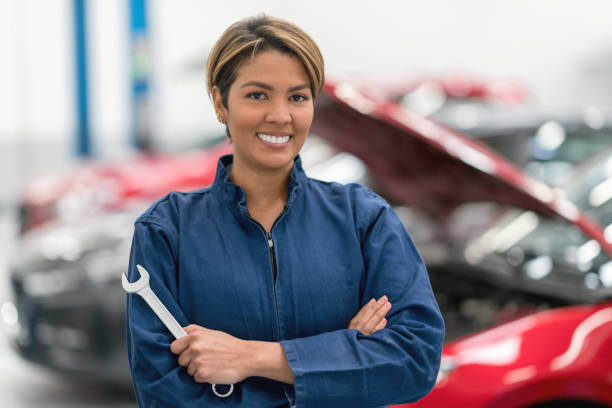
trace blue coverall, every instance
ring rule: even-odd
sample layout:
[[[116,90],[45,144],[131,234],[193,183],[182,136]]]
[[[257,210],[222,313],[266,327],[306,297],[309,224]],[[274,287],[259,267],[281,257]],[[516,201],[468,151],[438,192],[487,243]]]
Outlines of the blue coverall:
[[[229,154],[219,159],[216,178],[212,186],[190,193],[172,193],[156,202],[136,221],[129,268],[130,281],[137,279],[136,263],[149,270],[151,288],[183,326],[193,323],[212,329],[223,331],[241,339],[280,342],[295,377],[295,385],[289,385],[260,377],[250,377],[239,383],[231,397],[222,399],[214,395],[209,384],[196,383],[177,362],[177,356],[170,352],[169,345],[174,339],[140,297],[128,294],[128,352],[138,403],[143,407],[275,407],[293,405],[300,407],[371,407],[417,400],[430,391],[436,381],[444,333],[444,323],[432,292],[425,266],[403,225],[387,202],[361,185],[320,182],[307,177],[297,156],[290,178],[287,205],[268,234],[248,213],[244,190],[228,181],[233,157]],[[347,328],[349,322],[368,300],[387,295],[392,305],[386,328],[369,335]]]

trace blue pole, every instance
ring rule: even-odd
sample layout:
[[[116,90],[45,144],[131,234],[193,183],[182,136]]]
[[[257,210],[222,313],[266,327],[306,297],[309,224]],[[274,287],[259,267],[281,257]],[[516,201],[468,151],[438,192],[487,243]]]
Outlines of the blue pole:
[[[76,120],[77,124],[76,135],[76,154],[81,157],[86,157],[91,156],[91,145],[89,127],[89,112],[88,89],[87,64],[86,39],[86,17],[85,0],[73,0],[74,25],[76,78]]]
[[[130,27],[133,32],[140,31],[146,31],[147,27],[147,17],[146,0],[130,0]]]

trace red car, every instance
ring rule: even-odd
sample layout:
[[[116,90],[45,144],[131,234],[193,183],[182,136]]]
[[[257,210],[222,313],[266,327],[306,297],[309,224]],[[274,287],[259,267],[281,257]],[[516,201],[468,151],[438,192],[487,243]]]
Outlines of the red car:
[[[352,81],[364,95],[371,99],[379,102],[388,101],[398,101],[423,114],[420,108],[428,108],[427,113],[433,113],[432,109],[439,108],[446,104],[455,101],[471,102],[509,107],[525,103],[528,98],[528,92],[520,82],[499,79],[487,80],[482,80],[463,73],[456,73],[439,76],[422,76],[418,77],[401,75],[396,77],[385,76],[381,81],[381,76],[352,79]]]
[[[437,407],[452,404],[469,407],[599,407],[612,406],[612,303],[609,299],[612,285],[612,261],[596,240],[586,236],[576,239],[569,226],[551,221],[517,239],[513,248],[485,255],[482,259],[491,261],[505,257],[512,251],[520,251],[524,259],[516,263],[514,274],[521,273],[533,282],[531,290],[536,290],[541,280],[553,278],[556,284],[553,288],[559,295],[569,299],[601,302],[597,304],[560,308],[537,313],[449,343],[444,349],[442,370],[433,392],[418,403],[404,406]],[[600,224],[605,225],[604,236],[608,242],[612,237],[612,190],[610,186],[612,162],[612,149],[608,149],[577,168],[577,177],[562,192]],[[538,239],[554,233],[556,244],[554,250],[538,251]],[[559,282],[567,283],[573,280],[573,286],[564,288]],[[543,285],[539,289],[550,290],[550,286]]]
[[[442,363],[437,383],[432,392],[417,403],[400,405],[395,408],[417,407],[421,408],[456,407],[526,408],[559,407],[591,408],[612,406],[612,303],[553,309],[530,315],[447,344],[444,349]]]
[[[173,190],[186,191],[208,185],[214,180],[216,169],[216,160],[220,155],[231,152],[231,147],[223,142],[216,147],[202,151],[194,151],[188,154],[139,156],[116,163],[89,162],[75,169],[38,178],[24,187],[20,202],[19,216],[20,230],[22,234],[51,221],[66,221],[84,218],[93,214],[118,210],[130,206],[132,202],[138,205],[150,202]]]
[[[508,322],[447,343],[437,384],[430,394],[417,403],[401,405],[396,407],[489,407],[494,408],[595,407],[612,406],[612,302],[608,301],[612,295],[612,186],[612,151],[604,152],[577,170],[577,179],[560,194],[534,181],[478,143],[467,140],[460,134],[436,125],[403,109],[395,103],[378,103],[346,84],[330,85],[316,126],[321,134],[331,128],[339,130],[333,134],[344,135],[337,143],[363,159],[374,175],[376,184],[396,201],[417,206],[436,220],[449,220],[463,204],[477,202],[496,202],[499,214],[480,231],[474,230],[462,249],[469,248],[469,242],[483,237],[505,243],[481,255],[488,268],[500,267],[500,276],[509,270],[508,275],[481,282],[483,286],[491,283],[531,293],[567,299],[567,303],[582,301],[605,301],[599,304],[557,308],[525,315],[529,308],[505,316],[502,309],[497,317],[501,320],[510,318]],[[470,279],[468,262],[464,261],[462,274],[447,291],[457,290]],[[514,222],[521,217],[537,221],[537,227],[523,233]],[[515,269],[505,268],[515,251],[520,249],[523,259],[515,263]],[[519,216],[508,221],[502,218],[512,209],[519,209]],[[554,241],[555,237],[546,234],[563,233],[555,246],[542,246]],[[370,138],[350,137],[365,131]],[[486,221],[488,216],[483,213],[480,218]],[[572,261],[576,268],[567,268]]]

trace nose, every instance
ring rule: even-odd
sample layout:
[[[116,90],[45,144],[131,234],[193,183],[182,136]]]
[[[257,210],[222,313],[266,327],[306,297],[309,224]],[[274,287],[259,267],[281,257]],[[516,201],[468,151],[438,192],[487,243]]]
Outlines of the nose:
[[[269,122],[276,123],[285,124],[291,122],[292,118],[289,105],[287,101],[278,100],[271,104],[270,103],[270,108],[266,115],[265,119]]]

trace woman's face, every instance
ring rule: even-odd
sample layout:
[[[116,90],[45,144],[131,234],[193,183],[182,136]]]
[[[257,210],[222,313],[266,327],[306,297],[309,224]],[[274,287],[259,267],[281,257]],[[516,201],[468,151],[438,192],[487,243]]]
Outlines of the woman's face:
[[[305,141],[313,118],[313,103],[309,78],[301,62],[297,57],[272,50],[263,51],[248,59],[238,69],[236,78],[229,91],[227,103],[227,109],[223,106],[218,88],[213,88],[213,98],[217,112],[221,114],[228,127],[234,147],[234,161],[255,170],[274,171],[290,170],[296,157]]]

